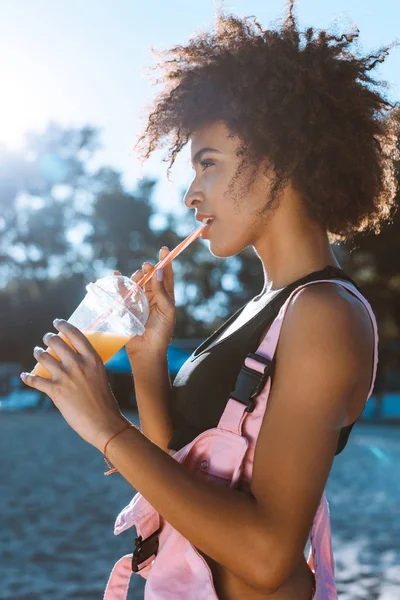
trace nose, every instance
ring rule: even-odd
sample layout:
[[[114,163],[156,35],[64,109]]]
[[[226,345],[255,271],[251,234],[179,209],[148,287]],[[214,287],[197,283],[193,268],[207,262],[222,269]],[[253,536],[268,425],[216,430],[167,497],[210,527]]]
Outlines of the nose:
[[[190,186],[184,196],[184,197],[183,201],[187,208],[195,208],[198,204],[203,202],[203,198],[202,194],[197,188],[197,191],[195,185],[195,180]]]

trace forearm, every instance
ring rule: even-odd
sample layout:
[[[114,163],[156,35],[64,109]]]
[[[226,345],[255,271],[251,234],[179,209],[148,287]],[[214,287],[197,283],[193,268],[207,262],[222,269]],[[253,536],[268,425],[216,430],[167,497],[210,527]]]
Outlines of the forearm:
[[[165,453],[143,436],[137,429],[131,428],[122,433],[110,442],[107,453],[108,458],[126,480],[147,499],[150,503],[162,516],[168,522],[196,547],[254,587],[261,587],[259,575],[267,566],[267,562],[262,558],[270,555],[266,551],[268,539],[260,512],[254,498],[238,490],[218,486],[201,479]],[[269,548],[273,557],[273,543],[271,538]]]
[[[171,407],[170,403],[171,393],[171,383],[169,374],[167,357],[165,353],[156,353],[152,355],[129,357],[134,377],[135,391],[142,433],[165,452],[169,452],[167,446],[172,436],[173,430]]]

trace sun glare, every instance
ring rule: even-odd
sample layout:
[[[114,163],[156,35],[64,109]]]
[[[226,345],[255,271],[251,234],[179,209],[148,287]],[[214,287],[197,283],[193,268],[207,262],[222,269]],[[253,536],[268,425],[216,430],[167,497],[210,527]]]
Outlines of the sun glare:
[[[23,71],[15,65],[4,65],[0,65],[0,80],[2,84],[0,103],[0,143],[4,144],[11,150],[20,150],[24,145],[24,133],[29,130],[38,130],[44,128],[49,119],[50,107],[48,96],[45,92],[49,82],[38,80],[38,72],[30,73],[27,65]]]

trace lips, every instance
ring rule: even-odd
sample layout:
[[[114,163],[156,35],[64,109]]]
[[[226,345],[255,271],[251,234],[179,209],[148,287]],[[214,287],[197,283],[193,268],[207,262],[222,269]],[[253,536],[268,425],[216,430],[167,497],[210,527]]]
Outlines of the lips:
[[[209,223],[205,226],[202,232],[202,236],[203,238],[207,238],[209,232],[214,222],[215,218],[213,217]]]

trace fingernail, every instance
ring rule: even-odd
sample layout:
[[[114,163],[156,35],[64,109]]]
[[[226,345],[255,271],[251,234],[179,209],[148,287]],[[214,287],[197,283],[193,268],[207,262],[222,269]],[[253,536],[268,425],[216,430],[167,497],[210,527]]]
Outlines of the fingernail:
[[[163,270],[162,268],[158,268],[156,273],[156,277],[158,281],[162,281],[163,279]]]

